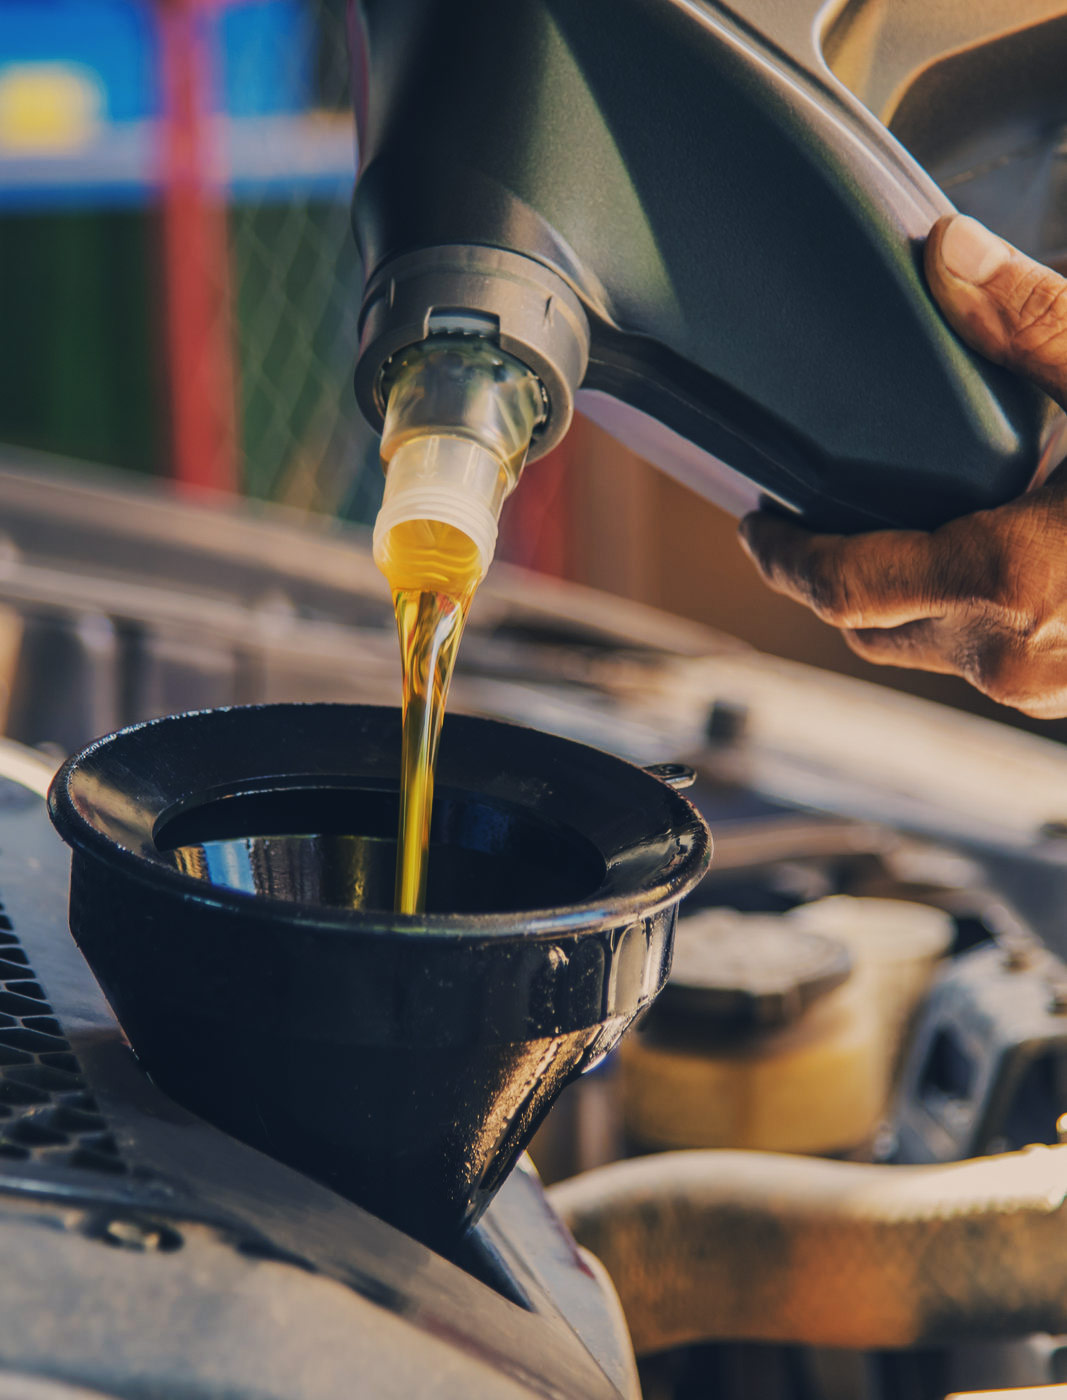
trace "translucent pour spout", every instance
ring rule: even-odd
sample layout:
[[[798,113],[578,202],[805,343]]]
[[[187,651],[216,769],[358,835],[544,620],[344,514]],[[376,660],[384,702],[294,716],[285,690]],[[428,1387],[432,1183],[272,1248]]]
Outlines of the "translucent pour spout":
[[[430,833],[437,748],[457,652],[470,603],[494,556],[501,505],[516,483],[544,405],[540,382],[528,369],[480,338],[454,336],[429,340],[405,353],[391,369],[382,452],[386,471],[385,495],[374,530],[374,556],[392,591],[401,652],[403,726],[395,909],[407,915],[423,911],[428,890]]]
[[[410,533],[396,528],[425,520],[454,528],[472,543],[477,553],[478,580],[485,575],[494,555],[501,507],[519,479],[534,430],[544,417],[544,400],[539,380],[523,365],[482,338],[451,335],[431,338],[397,357],[386,382],[387,408],[382,444],[386,481],[383,503],[374,527],[373,556],[393,587],[426,587],[425,579],[402,580],[398,575],[409,571]],[[410,571],[417,574],[420,561],[411,558]]]

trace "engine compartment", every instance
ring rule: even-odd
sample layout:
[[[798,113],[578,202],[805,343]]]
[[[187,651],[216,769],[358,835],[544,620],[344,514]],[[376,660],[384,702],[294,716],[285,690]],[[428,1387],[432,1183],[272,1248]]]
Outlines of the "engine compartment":
[[[549,1198],[528,1164],[515,1171],[465,1247],[447,1260],[165,1100],[135,1062],[66,929],[66,859],[40,795],[62,749],[134,719],[209,704],[305,698],[388,701],[394,684],[388,608],[359,535],[325,527],[316,550],[282,512],[199,506],[65,476],[61,465],[27,461],[0,472],[0,509],[7,529],[0,580],[11,739],[4,747],[0,888],[5,905],[0,1156],[5,1240],[28,1261],[5,1311],[4,1366],[129,1394],[192,1394],[343,1394],[357,1370],[373,1393],[816,1397],[891,1400],[1059,1380],[1058,1148],[1058,1118],[1067,1108],[1067,977],[1060,910],[1066,877],[1061,799],[1067,762],[1058,746],[929,704],[761,655],[706,630],[604,597],[497,569],[474,616],[455,706],[593,743],[639,763],[688,765],[698,774],[692,795],[716,839],[712,869],[682,907],[673,982],[621,1049],[565,1091],[531,1147]],[[201,1325],[213,1308],[212,1345],[181,1346],[182,1327]],[[607,1260],[615,1285],[561,1227],[561,1217]],[[272,1307],[309,1322],[260,1333]],[[748,1260],[737,1272],[706,1272],[714,1258]],[[804,1307],[788,1306],[781,1279],[791,1276]],[[637,1190],[643,1233],[625,1232]],[[93,1305],[65,1308],[59,1283]],[[639,1353],[639,1381],[616,1289]],[[866,1206],[847,1218],[855,1181]]]

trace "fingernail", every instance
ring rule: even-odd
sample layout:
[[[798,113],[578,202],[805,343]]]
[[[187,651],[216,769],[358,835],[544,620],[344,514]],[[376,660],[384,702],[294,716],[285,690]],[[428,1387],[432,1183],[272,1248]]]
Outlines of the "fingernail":
[[[956,216],[949,223],[941,239],[940,250],[941,261],[948,272],[959,280],[977,285],[985,284],[1011,256],[1011,247],[976,220],[968,216]]]

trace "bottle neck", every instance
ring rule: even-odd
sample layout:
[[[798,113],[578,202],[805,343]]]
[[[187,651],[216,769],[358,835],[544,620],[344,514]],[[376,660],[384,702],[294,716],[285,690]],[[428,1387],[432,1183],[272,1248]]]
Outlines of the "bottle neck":
[[[500,509],[519,479],[533,433],[545,414],[540,382],[527,368],[484,339],[464,336],[445,336],[429,339],[398,356],[386,379],[387,409],[381,453],[386,474],[385,496],[374,529],[374,557],[382,565],[389,532],[398,525],[421,520],[436,521],[462,531],[477,547],[484,576],[494,555]]]

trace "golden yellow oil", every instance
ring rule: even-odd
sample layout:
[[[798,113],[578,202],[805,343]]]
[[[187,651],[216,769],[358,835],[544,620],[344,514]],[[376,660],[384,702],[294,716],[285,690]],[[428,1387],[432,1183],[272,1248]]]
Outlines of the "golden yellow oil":
[[[391,588],[400,642],[402,670],[402,760],[395,903],[396,912],[410,914],[422,912],[425,906],[435,766],[442,722],[459,643],[472,598],[483,575],[480,552],[462,531],[438,521],[420,520],[396,525],[387,533],[377,560]]]

